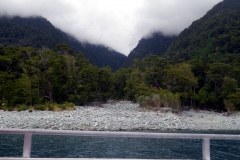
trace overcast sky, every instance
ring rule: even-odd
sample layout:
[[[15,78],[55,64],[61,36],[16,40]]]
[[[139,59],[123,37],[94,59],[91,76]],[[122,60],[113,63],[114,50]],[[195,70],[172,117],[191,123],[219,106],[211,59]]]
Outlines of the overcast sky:
[[[56,27],[74,36],[79,40],[89,42],[95,44],[102,44],[126,55],[128,55],[142,37],[148,37],[153,32],[159,31],[166,35],[176,35],[189,26],[194,21],[205,15],[207,11],[223,0],[0,0],[0,14],[27,16],[40,15],[46,18]]]

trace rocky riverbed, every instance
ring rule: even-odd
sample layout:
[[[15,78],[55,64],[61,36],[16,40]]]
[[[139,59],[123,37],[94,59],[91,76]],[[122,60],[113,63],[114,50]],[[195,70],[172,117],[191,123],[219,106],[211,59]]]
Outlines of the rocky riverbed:
[[[235,113],[229,116],[225,116],[221,113],[200,110],[196,111],[191,110],[187,111],[184,111],[179,115],[161,110],[156,111],[143,109],[137,104],[126,101],[122,101],[114,103],[109,103],[99,106],[77,106],[75,110],[69,111],[31,111],[33,112],[25,111],[0,111],[0,128],[35,129],[67,130],[81,130],[104,131],[117,131],[156,130],[240,130],[240,113]]]

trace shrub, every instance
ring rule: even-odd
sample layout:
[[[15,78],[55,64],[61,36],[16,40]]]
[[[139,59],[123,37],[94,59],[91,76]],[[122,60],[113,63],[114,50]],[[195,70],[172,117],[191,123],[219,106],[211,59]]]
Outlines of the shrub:
[[[160,91],[160,95],[162,102],[163,106],[169,108],[173,109],[175,111],[179,111],[179,110],[181,106],[180,95],[177,93],[175,93],[175,94],[168,90],[162,90]]]
[[[152,98],[151,96],[147,96],[145,97],[146,105],[147,108],[153,107],[153,103]]]
[[[18,111],[23,111],[28,109],[28,106],[25,104],[20,104],[22,105],[18,105],[17,108]]]
[[[179,112],[180,110],[181,104],[180,100],[180,96],[177,92],[176,94],[173,94],[171,98],[172,98],[171,101],[172,105],[171,103],[171,108],[172,108],[174,112]]]
[[[64,104],[60,104],[58,105],[59,109],[64,110],[68,109],[67,108],[67,106],[64,102]]]
[[[147,105],[147,103],[144,95],[142,95],[138,97],[137,102],[140,106],[141,107],[146,107]]]
[[[62,103],[64,104],[59,104],[58,107],[60,110],[70,110],[74,109],[75,105],[74,103],[70,102],[71,103],[67,102]]]
[[[7,110],[8,108],[8,102],[5,98],[4,96],[0,101],[0,109],[3,110]]]
[[[42,111],[46,110],[46,106],[41,104],[39,104],[34,106],[33,105],[33,109],[37,110],[41,110]]]
[[[160,95],[156,94],[153,94],[152,97],[152,102],[154,105],[154,107],[159,107],[157,108],[161,107],[161,100]]]
[[[145,95],[139,96],[137,101],[141,108],[142,107],[148,108],[153,107],[160,107],[161,105],[160,100],[160,96],[156,94],[154,94],[150,96],[143,96]]]
[[[228,114],[229,114],[235,111],[236,109],[236,108],[233,102],[229,99],[224,99],[225,110],[226,108],[228,112]]]
[[[14,110],[14,108],[10,106],[11,107],[9,107],[5,110],[12,111]]]
[[[44,104],[39,104],[32,107],[32,109],[36,110],[40,110],[42,111],[46,110],[53,111],[59,111],[69,109],[67,110],[74,109],[75,104],[74,103],[70,103],[66,102],[62,104],[60,104],[47,102]]]
[[[160,94],[153,94],[150,96],[145,96],[143,95],[138,97],[138,101],[137,101],[141,108],[142,107],[148,108],[151,107],[159,107],[163,106],[169,108],[170,108],[175,112],[179,112],[179,110],[181,106],[180,95],[177,93],[175,93],[175,94],[168,90],[162,90],[158,93]]]
[[[47,110],[51,111],[55,110],[55,109],[57,106],[57,104],[55,103],[46,102],[44,105],[45,110]]]

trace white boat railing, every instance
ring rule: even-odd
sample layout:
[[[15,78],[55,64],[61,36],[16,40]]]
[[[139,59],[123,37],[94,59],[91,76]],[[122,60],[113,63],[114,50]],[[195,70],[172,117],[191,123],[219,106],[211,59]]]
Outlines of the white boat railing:
[[[24,135],[23,155],[22,158],[12,158],[0,157],[0,160],[33,160],[54,159],[54,158],[31,158],[32,134],[33,135],[57,135],[66,136],[99,137],[118,137],[139,138],[147,138],[168,139],[201,139],[202,141],[202,159],[205,160],[210,160],[210,141],[211,139],[226,140],[240,140],[240,135],[217,134],[199,134],[177,133],[161,133],[139,132],[123,132],[101,131],[81,131],[59,130],[47,130],[25,129],[0,129],[0,134],[20,134]],[[55,158],[57,159],[66,159],[64,160],[81,159],[79,158]],[[83,160],[94,160],[91,158],[86,158]]]

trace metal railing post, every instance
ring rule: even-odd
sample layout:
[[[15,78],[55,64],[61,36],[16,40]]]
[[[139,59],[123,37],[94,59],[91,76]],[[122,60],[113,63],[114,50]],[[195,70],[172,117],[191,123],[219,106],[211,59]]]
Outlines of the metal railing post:
[[[240,135],[236,135],[216,134],[200,134],[178,133],[160,133],[138,132],[124,132],[102,131],[81,131],[59,130],[48,130],[26,129],[0,129],[0,134],[19,134],[24,135],[23,157],[19,158],[12,158],[0,157],[0,160],[4,160],[8,159],[11,160],[15,160],[32,159],[30,158],[31,154],[32,136],[33,135],[52,135],[71,136],[92,137],[119,137],[125,138],[123,137],[140,138],[155,138],[160,139],[164,138],[171,139],[197,139],[202,140],[202,159],[205,160],[210,160],[210,140],[212,139],[217,140],[215,139],[224,140],[240,140]],[[75,158],[66,158],[69,160]],[[100,160],[98,159],[94,159],[90,158],[90,159],[95,160]],[[124,159],[120,159],[118,160],[122,160]],[[37,158],[40,159],[42,158]]]
[[[24,139],[23,154],[23,158],[30,158],[31,152],[32,138],[32,133],[27,133],[24,135]]]
[[[203,160],[210,160],[210,139],[208,138],[203,138],[202,141],[202,156]]]

